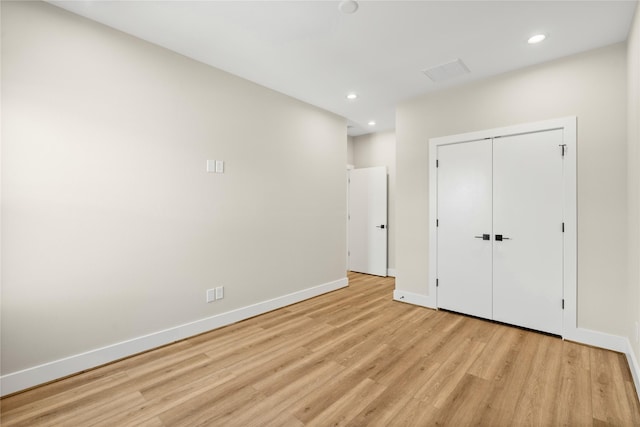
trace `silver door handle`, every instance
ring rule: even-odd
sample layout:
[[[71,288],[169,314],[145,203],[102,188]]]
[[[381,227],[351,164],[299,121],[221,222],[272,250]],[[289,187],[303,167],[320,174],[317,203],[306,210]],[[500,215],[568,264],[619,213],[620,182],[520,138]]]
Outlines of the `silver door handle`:
[[[480,236],[474,236],[474,238],[476,238],[486,240],[490,240],[490,234],[484,234]]]
[[[511,238],[505,237],[504,236],[500,234],[496,234],[495,237],[495,239],[496,241],[511,240]]]
[[[375,227],[378,228],[385,229],[385,225],[383,225],[385,224],[381,225]]]

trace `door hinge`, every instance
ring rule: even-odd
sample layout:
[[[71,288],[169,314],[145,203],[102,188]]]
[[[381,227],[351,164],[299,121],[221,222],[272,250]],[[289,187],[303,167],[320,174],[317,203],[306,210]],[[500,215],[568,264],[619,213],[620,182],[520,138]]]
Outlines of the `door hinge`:
[[[561,154],[563,158],[565,156],[566,148],[567,147],[566,144],[561,144],[559,145],[561,148]]]
[[[565,224],[563,221],[562,226],[562,231],[564,234],[565,230]]]
[[[436,227],[439,227],[439,219],[436,219]]]
[[[439,161],[440,160],[436,159],[436,168],[440,167],[439,166]]]
[[[436,279],[436,287],[440,286],[439,285],[439,279]]]
[[[563,311],[565,307],[565,301],[566,300],[562,299],[562,307]]]

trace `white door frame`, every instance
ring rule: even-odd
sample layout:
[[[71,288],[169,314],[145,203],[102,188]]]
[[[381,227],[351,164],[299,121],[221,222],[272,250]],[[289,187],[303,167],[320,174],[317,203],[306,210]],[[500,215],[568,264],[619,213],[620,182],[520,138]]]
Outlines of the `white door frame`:
[[[437,293],[436,289],[437,269],[437,230],[436,226],[437,212],[437,172],[436,163],[438,146],[481,139],[558,129],[563,129],[563,144],[566,144],[564,164],[564,195],[563,208],[565,228],[563,250],[563,292],[564,304],[562,337],[569,339],[575,339],[579,341],[580,332],[577,324],[577,218],[576,131],[576,116],[562,118],[461,134],[429,139],[429,266],[428,297],[427,302],[430,307],[437,308]]]
[[[378,167],[356,168],[349,171],[349,209],[348,218],[349,248],[348,252],[349,258],[349,270],[386,277],[388,269],[388,243],[387,239],[388,221],[388,190],[387,185],[388,177],[385,165]],[[353,239],[353,232],[357,232],[356,240]],[[366,203],[354,203],[354,195],[356,200]],[[360,185],[355,186],[356,180]],[[358,173],[358,180],[354,177]],[[354,192],[354,186],[358,190]]]
[[[356,167],[351,164],[347,164],[346,171],[346,183],[347,189],[346,196],[347,200],[346,201],[346,214],[347,212],[346,219],[346,241],[347,245],[346,250],[346,261],[347,271],[350,271],[350,255],[349,251],[350,247],[349,234],[350,234],[349,229],[349,215],[350,209],[349,211],[350,205],[349,203],[350,199],[350,188],[349,179],[350,171]]]

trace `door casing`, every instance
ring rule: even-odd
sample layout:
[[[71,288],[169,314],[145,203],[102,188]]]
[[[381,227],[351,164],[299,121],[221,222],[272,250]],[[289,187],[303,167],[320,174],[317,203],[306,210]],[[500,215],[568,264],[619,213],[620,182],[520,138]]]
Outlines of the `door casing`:
[[[563,293],[564,303],[562,336],[569,338],[578,334],[577,317],[577,236],[576,145],[576,116],[517,125],[462,134],[433,138],[429,140],[429,274],[428,291],[430,306],[437,308],[437,296],[436,281],[438,277],[437,266],[437,168],[436,163],[438,146],[484,139],[518,135],[528,133],[560,129],[563,134],[563,141],[565,145],[564,160],[563,193],[563,212],[565,227],[563,251]]]

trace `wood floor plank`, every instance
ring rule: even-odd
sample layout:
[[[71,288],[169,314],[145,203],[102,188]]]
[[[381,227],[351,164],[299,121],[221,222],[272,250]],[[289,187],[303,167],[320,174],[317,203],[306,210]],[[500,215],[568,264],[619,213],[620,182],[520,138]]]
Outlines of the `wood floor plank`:
[[[417,351],[423,356],[435,362],[442,364],[466,342],[471,341],[475,341],[474,336],[477,330],[483,327],[483,322],[476,319],[464,317],[454,323],[454,328],[444,328],[440,331],[436,331],[424,337],[410,348]]]
[[[556,407],[555,416],[552,421],[553,425],[572,426],[590,425],[593,421],[592,400],[590,382],[590,371],[589,348],[581,345],[569,342],[564,342],[561,364],[560,379],[560,389],[557,395],[558,403]]]
[[[28,420],[34,425],[44,422],[34,420],[45,420],[49,417],[70,407],[74,410],[87,407],[94,396],[106,390],[113,390],[114,386],[120,385],[129,381],[129,377],[123,372],[116,372],[118,373],[86,382],[74,382],[74,386],[68,389],[63,389],[55,394],[47,395],[41,395],[39,399],[35,399],[29,403],[14,408],[9,410],[2,409],[1,421],[3,425],[29,425]],[[13,397],[2,399],[11,401]],[[28,394],[31,395],[33,391],[29,391]]]
[[[348,306],[341,312],[332,314],[326,322],[327,323],[333,326],[338,327],[351,323],[353,319],[354,312],[357,312],[362,315],[376,312],[387,304],[383,304],[388,297],[387,295],[380,295],[365,302],[358,304],[356,308],[352,305]]]
[[[407,401],[406,405],[396,411],[393,417],[393,426],[400,427],[410,427],[435,425],[434,421],[440,411],[429,403],[418,399],[412,398]]]
[[[86,426],[109,426],[113,425],[112,419],[119,414],[130,409],[146,403],[146,401],[138,391],[126,394],[118,395],[107,401],[101,401],[86,411],[74,411],[61,419],[57,419],[49,425],[53,426],[67,425]]]
[[[208,381],[219,381],[222,379],[229,379],[233,376],[231,372],[217,369],[213,361],[207,358],[208,362],[194,364],[188,369],[183,370],[177,375],[159,377],[156,381],[149,383],[140,386],[140,393],[149,401],[153,401],[157,399],[162,399],[177,393],[186,394],[189,389],[193,389],[193,385],[200,383],[204,378]]]
[[[440,410],[434,414],[434,424],[439,425],[459,426],[482,425],[477,423],[478,419],[478,414],[482,413],[491,398],[491,382],[487,380],[468,374],[464,374],[453,390],[449,393],[448,397],[444,402],[440,404]]]
[[[298,340],[307,339],[316,335],[324,333],[328,329],[323,327],[324,325],[321,324],[317,325],[310,325],[308,329],[304,329],[294,334],[283,336],[278,336],[270,335],[266,333],[258,339],[252,339],[243,345],[239,343],[233,346],[213,352],[204,353],[209,357],[216,362],[221,369],[226,368],[236,371],[237,366],[242,370],[251,363],[259,362],[265,357],[265,353],[272,357],[290,352],[292,348],[302,347],[304,346],[290,346]]]
[[[182,372],[200,364],[210,363],[211,359],[205,354],[200,354],[192,355],[188,353],[188,357],[177,357],[171,364],[171,360],[161,360],[150,362],[144,365],[144,368],[139,369],[135,368],[130,368],[126,370],[128,377],[135,380],[137,387],[142,387],[147,384],[156,382],[159,378],[166,379],[172,376],[181,374]]]
[[[370,373],[376,365],[377,361],[388,359],[389,354],[394,350],[384,346],[379,346],[370,353],[365,355],[356,364],[345,370],[343,375],[337,376],[333,378],[322,386],[308,395],[299,403],[298,408],[294,412],[295,417],[305,423],[317,418],[320,414],[324,412],[338,400],[342,400],[342,396],[347,395],[353,387],[353,385],[362,383],[366,380],[370,380]]]
[[[31,411],[29,408],[40,407],[48,404],[55,405],[57,401],[61,398],[61,394],[68,393],[82,394],[85,389],[93,387],[103,382],[112,382],[114,378],[120,375],[124,375],[123,361],[92,369],[80,375],[76,375],[63,379],[65,380],[52,382],[0,400],[0,415],[10,413],[14,413],[19,410],[26,411]]]
[[[154,417],[140,422],[136,424],[137,427],[165,427],[165,425],[158,417]],[[129,425],[134,425],[134,424],[131,424]]]
[[[640,406],[625,355],[569,342],[538,333],[449,312],[423,308],[392,300],[394,279],[349,273],[349,287],[236,323],[0,400],[0,425],[5,426],[196,426],[318,426],[341,425],[364,426],[458,426],[565,425],[569,426],[640,425]]]
[[[634,417],[631,411],[630,402],[633,401],[626,396],[625,377],[622,370],[619,365],[621,360],[619,354],[596,348],[591,348],[591,378],[592,382],[595,386],[592,393],[592,399],[594,418],[601,421],[614,425],[632,425]]]
[[[260,402],[255,403],[249,407],[227,419],[223,420],[225,425],[250,426],[260,426],[272,424],[274,419],[279,417],[284,412],[292,413],[286,409],[295,407],[296,403],[314,390],[318,388],[335,376],[339,374],[345,369],[334,362],[322,363],[313,362],[305,366],[304,373],[300,373],[294,377],[288,378],[274,387],[260,388],[260,392],[265,398]]]
[[[25,420],[23,425],[36,425],[50,427],[65,425],[89,425],[91,420],[95,420],[104,422],[104,414],[110,414],[145,402],[139,392],[116,394],[110,399],[93,399],[80,401],[68,404],[47,412],[39,414],[33,418]],[[84,407],[83,411],[78,410],[79,407]]]
[[[410,318],[404,316],[405,312],[393,310],[401,307],[398,304],[386,307],[379,313],[386,318],[391,318],[392,320],[375,324],[368,330],[364,330],[361,334],[357,334],[354,340],[350,342],[343,342],[339,347],[339,351],[335,352],[334,358],[339,363],[345,366],[352,366],[359,363],[378,347],[383,346],[388,346],[389,339],[396,333],[403,334]],[[394,352],[398,355],[402,351],[398,349]]]
[[[223,425],[219,420],[231,413],[242,411],[243,408],[255,405],[262,397],[259,392],[254,389],[250,386],[239,386],[232,381],[230,381],[208,393],[200,393],[182,404],[165,411],[158,416],[168,426],[184,427],[214,425]]]
[[[421,346],[429,351],[432,345],[440,347],[446,343],[446,337],[453,335],[451,331],[460,328],[460,323],[466,322],[467,318],[447,312],[440,311],[420,324],[415,325],[412,329],[413,333],[407,334],[406,328],[400,333],[389,337],[388,344],[393,347],[403,350],[415,346]]]
[[[541,341],[542,335],[534,333],[524,332],[522,343],[509,351],[500,370],[492,381],[490,393],[493,397],[478,416],[478,425],[511,425],[520,397],[527,386],[527,382],[530,375],[529,370]]]
[[[164,423],[157,417],[153,417],[153,418],[148,419],[135,424],[138,427],[165,427]]]
[[[473,363],[484,348],[486,344],[470,339],[466,339],[450,356],[440,363],[439,367],[421,387],[417,391],[413,396],[429,402],[435,407],[439,408],[443,407],[450,398],[451,393],[455,390],[458,384],[464,377],[467,373],[469,366]]]
[[[275,394],[280,390],[289,386],[289,384],[307,376],[308,372],[313,371],[321,367],[329,365],[336,368],[336,372],[341,372],[345,368],[321,354],[316,354],[312,353],[291,363],[279,371],[279,375],[266,376],[262,378],[257,378],[253,383],[253,387],[268,396]]]
[[[563,343],[561,339],[542,335],[540,344],[530,365],[526,385],[523,389],[513,418],[514,423],[520,425],[551,425],[552,421],[556,416],[557,408],[555,404],[562,384],[560,373],[562,357],[562,349]],[[543,411],[539,408],[550,408]]]
[[[362,331],[371,330],[371,328],[384,323],[376,311],[370,311],[363,314],[359,313],[352,318],[350,322],[343,324],[328,331],[322,336],[311,339],[303,345],[313,351],[317,351],[338,345],[348,340],[353,339]]]
[[[415,363],[408,364],[407,368],[403,373],[398,375],[396,381],[386,387],[384,391],[368,405],[354,418],[347,425],[354,426],[358,425],[385,426],[392,425],[397,413],[401,408],[405,407],[412,398],[417,389],[431,374],[434,370],[434,363],[426,358],[422,358]]]
[[[503,366],[509,353],[513,348],[514,343],[518,342],[518,338],[524,335],[521,330],[502,325],[497,325],[495,332],[488,342],[485,349],[474,362],[469,369],[469,373],[478,377],[488,380],[494,379]]]
[[[631,421],[631,424],[635,426],[640,426],[640,403],[638,397],[636,393],[635,386],[633,380],[629,381],[625,381],[625,396],[628,402],[630,410],[628,416]]]
[[[351,383],[349,387],[345,392],[341,394],[339,399],[332,399],[332,404],[328,406],[321,412],[307,420],[297,417],[310,426],[341,426],[345,425],[358,415],[371,401],[381,395],[386,388],[367,377],[358,383]],[[328,395],[328,389],[323,392]]]
[[[226,371],[218,371],[204,374],[196,379],[187,378],[182,382],[174,385],[174,387],[165,389],[163,394],[155,395],[144,390],[141,392],[147,401],[143,404],[126,411],[122,411],[118,414],[112,417],[112,425],[125,426],[137,426],[156,419],[162,422],[157,416],[172,409],[184,406],[195,397],[215,389],[226,383],[228,383],[235,379],[234,375]]]

